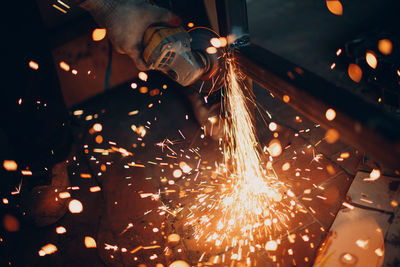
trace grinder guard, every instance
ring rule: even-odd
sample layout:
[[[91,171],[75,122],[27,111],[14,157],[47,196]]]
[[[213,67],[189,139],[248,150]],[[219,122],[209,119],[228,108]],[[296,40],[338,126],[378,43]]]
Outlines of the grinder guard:
[[[197,28],[193,29],[188,33],[181,27],[173,28],[169,26],[151,26],[145,31],[143,42],[144,47],[143,58],[149,68],[160,71],[164,73],[183,86],[191,85],[200,79],[207,80],[215,76],[219,69],[218,62],[219,53],[213,54],[207,54],[206,49],[211,46],[210,39],[214,37],[219,37],[213,32],[205,28]]]

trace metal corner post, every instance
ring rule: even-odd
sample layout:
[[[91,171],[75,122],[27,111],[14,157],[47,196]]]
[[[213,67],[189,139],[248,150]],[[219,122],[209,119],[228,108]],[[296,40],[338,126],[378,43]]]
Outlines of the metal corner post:
[[[228,40],[231,44],[238,40],[246,39],[248,43],[249,32],[246,0],[215,0],[218,17],[219,34],[222,36],[227,36]]]

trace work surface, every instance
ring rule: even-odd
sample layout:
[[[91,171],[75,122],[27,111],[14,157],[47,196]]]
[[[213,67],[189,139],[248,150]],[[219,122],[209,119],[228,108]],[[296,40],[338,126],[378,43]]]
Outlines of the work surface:
[[[69,213],[54,225],[40,229],[24,228],[15,237],[14,247],[10,248],[16,262],[35,266],[137,266],[142,263],[152,266],[159,262],[165,264],[181,259],[195,265],[204,252],[202,263],[209,261],[220,262],[221,257],[216,260],[216,253],[201,244],[195,244],[189,230],[183,226],[190,205],[194,204],[196,192],[196,179],[206,179],[208,169],[213,168],[221,158],[217,142],[208,137],[201,138],[201,131],[184,96],[175,85],[161,82],[162,78],[156,74],[151,74],[147,83],[136,79],[137,89],[131,89],[131,82],[88,101],[71,110],[75,139],[75,158],[70,159],[69,169],[72,187],[70,188],[71,198],[83,202],[83,212],[76,214]],[[358,165],[360,156],[351,148],[339,142],[328,144],[322,140],[325,131],[270,95],[265,89],[255,86],[256,99],[270,114],[279,127],[279,137],[284,148],[283,154],[274,160],[274,167],[280,180],[285,182],[305,209],[305,214],[300,214],[290,223],[289,232],[296,235],[294,244],[284,237],[277,251],[255,253],[254,257],[260,267],[277,260],[287,267],[295,263],[300,266],[309,265],[313,262],[318,247],[325,236],[342,204]],[[264,121],[257,120],[258,134],[262,144],[268,143],[272,136]],[[192,172],[175,179],[173,172],[182,160],[191,167]],[[39,257],[38,252],[42,246],[50,243],[56,245],[58,250],[55,254]],[[176,232],[180,237],[180,242],[166,250],[168,235]],[[84,241],[86,236],[93,237],[96,241],[97,248],[87,248]],[[59,226],[64,226],[68,232],[60,235],[54,230]],[[102,123],[102,132],[93,131],[94,123]],[[347,152],[351,155],[338,161],[343,152]],[[160,144],[166,144],[177,153],[175,154]],[[289,162],[290,169],[281,166]],[[138,89],[145,85],[149,90]],[[291,256],[290,249],[295,252]]]

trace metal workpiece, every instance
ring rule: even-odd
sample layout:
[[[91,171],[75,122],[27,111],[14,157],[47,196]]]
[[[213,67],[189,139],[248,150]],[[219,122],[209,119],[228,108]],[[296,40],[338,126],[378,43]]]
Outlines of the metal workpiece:
[[[219,34],[222,36],[227,37],[229,45],[234,44],[238,39],[244,40],[248,40],[249,34],[246,0],[216,0],[216,6],[218,17]]]
[[[295,109],[313,121],[328,129],[332,128],[337,130],[342,140],[364,152],[371,158],[385,166],[396,169],[400,167],[400,121],[390,113],[343,88],[337,86],[310,72],[256,45],[253,44],[241,47],[235,51],[235,60],[243,73],[280,98],[286,97],[286,102]],[[337,116],[333,121],[328,121],[324,115],[329,108],[335,109]]]

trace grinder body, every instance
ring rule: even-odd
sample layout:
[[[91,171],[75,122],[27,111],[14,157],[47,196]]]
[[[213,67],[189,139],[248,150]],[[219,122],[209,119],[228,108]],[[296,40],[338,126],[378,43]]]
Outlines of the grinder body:
[[[210,39],[214,37],[214,33],[208,30],[201,28],[195,29],[188,32],[183,27],[173,27],[165,25],[152,25],[145,32],[143,40],[143,44],[144,48],[142,56],[148,68],[160,71],[166,74],[171,78],[183,86],[191,85],[200,79],[210,79],[218,70],[218,54],[209,54],[205,51],[210,45]]]

